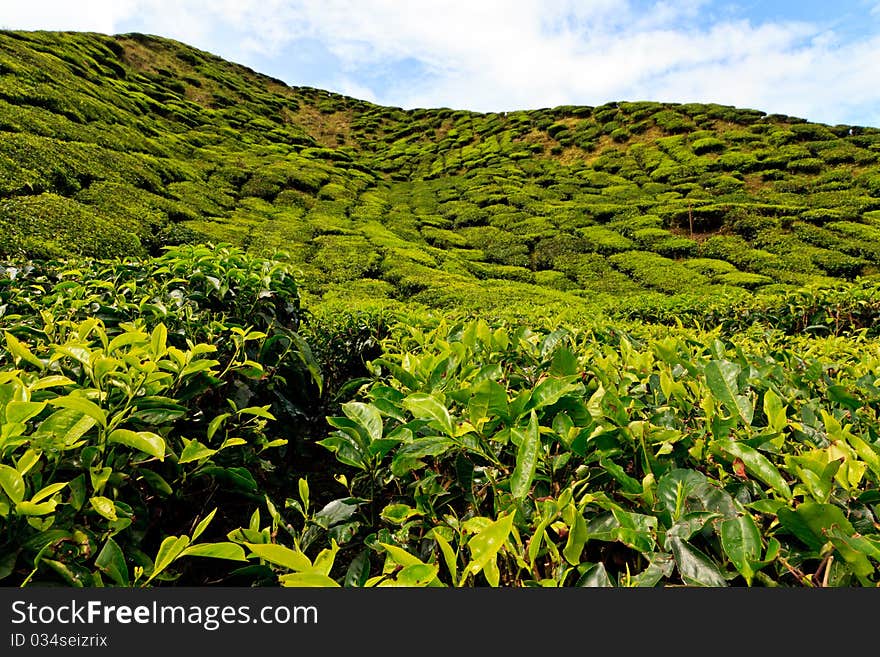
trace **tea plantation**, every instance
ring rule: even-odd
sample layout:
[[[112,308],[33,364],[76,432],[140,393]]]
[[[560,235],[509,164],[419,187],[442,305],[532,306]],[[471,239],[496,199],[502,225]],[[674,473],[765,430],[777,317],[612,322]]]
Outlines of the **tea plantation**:
[[[402,110],[284,83],[173,41],[151,36],[5,31],[0,40],[0,586],[668,586],[875,587],[880,582],[880,128],[826,124],[721,105],[628,102],[489,114],[443,109]]]

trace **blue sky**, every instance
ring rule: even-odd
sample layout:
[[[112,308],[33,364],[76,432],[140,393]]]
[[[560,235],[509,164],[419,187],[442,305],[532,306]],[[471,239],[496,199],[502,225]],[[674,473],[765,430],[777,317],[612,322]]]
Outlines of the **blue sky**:
[[[0,3],[0,28],[88,30],[107,33],[144,32],[174,38],[281,79],[290,84],[318,87],[397,107],[446,107],[487,111],[540,108],[563,104],[597,105],[621,99],[720,103],[797,116],[820,122],[880,126],[880,0],[714,2],[705,0],[268,0],[37,0]]]

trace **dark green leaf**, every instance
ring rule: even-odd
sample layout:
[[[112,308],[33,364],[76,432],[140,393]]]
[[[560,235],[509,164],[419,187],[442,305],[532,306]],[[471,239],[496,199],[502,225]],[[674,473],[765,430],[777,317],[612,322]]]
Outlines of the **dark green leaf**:
[[[532,411],[528,427],[524,433],[514,429],[520,436],[520,442],[517,454],[516,465],[510,480],[510,490],[515,499],[524,499],[529,492],[536,470],[539,452],[541,445],[537,417],[534,411]]]
[[[753,419],[754,411],[753,405],[747,397],[740,394],[739,385],[737,381],[741,368],[738,364],[724,360],[716,360],[707,364],[705,369],[706,381],[714,397],[722,402],[731,414],[739,416],[746,425],[750,425]]]
[[[727,582],[715,564],[704,554],[688,542],[678,538],[671,538],[670,542],[672,551],[679,573],[686,584],[693,586],[726,587]]]
[[[95,565],[115,582],[118,586],[129,586],[129,576],[124,554],[119,546],[112,538],[108,538],[99,554],[96,558]]]
[[[604,565],[600,562],[589,566],[583,573],[577,582],[577,586],[582,587],[594,587],[610,588],[615,586],[608,574]]]
[[[723,520],[720,532],[723,549],[737,570],[744,578],[750,587],[754,575],[753,564],[760,559],[762,548],[760,531],[751,515],[744,514],[734,518]]]
[[[363,587],[366,582],[369,578],[370,568],[369,549],[362,549],[348,566],[344,581],[344,587]]]

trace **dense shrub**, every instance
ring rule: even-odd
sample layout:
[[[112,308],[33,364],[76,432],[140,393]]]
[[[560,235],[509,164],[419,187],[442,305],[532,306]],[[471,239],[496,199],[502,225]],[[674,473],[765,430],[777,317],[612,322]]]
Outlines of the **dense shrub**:
[[[316,362],[296,332],[300,317],[297,284],[289,267],[224,247],[178,247],[151,261],[79,262],[75,270],[65,263],[8,268],[0,280],[6,348],[0,352],[0,402],[5,408],[7,442],[1,456],[4,463],[30,463],[22,489],[6,487],[0,514],[7,518],[0,540],[9,578],[16,582],[60,580],[71,585],[98,586],[104,576],[116,584],[167,580],[172,574],[161,555],[167,536],[183,531],[195,542],[199,532],[190,535],[195,520],[215,517],[205,500],[213,496],[215,506],[227,504],[215,523],[240,523],[233,510],[267,485],[269,474],[262,453],[286,445],[288,436],[268,438],[264,432],[267,420],[301,416],[321,382]],[[227,543],[209,543],[188,553],[242,561],[244,554]],[[17,398],[23,394],[27,413],[13,413]],[[160,498],[169,507],[164,515],[156,502]],[[30,502],[20,503],[30,487]]]
[[[17,197],[0,201],[0,255],[20,257],[26,255],[41,257],[54,257],[64,254],[76,254],[89,257],[109,257],[117,255],[142,254],[143,250],[134,225],[122,219],[115,220],[98,209],[55,194],[46,193],[35,196]]]
[[[726,147],[725,142],[717,138],[709,136],[695,141],[691,144],[691,146],[695,154],[700,155],[706,153],[723,151]]]
[[[701,288],[706,286],[708,279],[698,272],[683,266],[675,261],[650,252],[638,251],[630,251],[609,256],[609,260],[615,268],[627,274],[641,284],[649,288],[668,293],[674,293]]]

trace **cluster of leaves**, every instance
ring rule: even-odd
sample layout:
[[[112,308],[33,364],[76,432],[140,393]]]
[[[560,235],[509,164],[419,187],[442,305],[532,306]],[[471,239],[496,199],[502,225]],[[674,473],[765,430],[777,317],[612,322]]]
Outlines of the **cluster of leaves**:
[[[268,528],[244,544],[284,585],[413,586],[653,586],[658,585],[875,586],[879,577],[880,400],[877,357],[803,356],[790,345],[770,341],[750,351],[713,339],[690,336],[643,339],[614,330],[540,332],[475,322],[399,327],[381,358],[372,362],[376,379],[363,389],[363,399],[344,403],[342,415],[328,418],[335,430],[320,443],[336,455],[352,497],[336,503],[331,547],[320,550],[301,540],[311,533],[308,520],[289,546]],[[301,496],[285,504],[303,516],[308,486],[300,482]],[[274,522],[291,527],[280,513]],[[330,514],[323,509],[324,531]]]
[[[612,315],[625,319],[664,324],[683,324],[718,328],[728,335],[734,335],[757,326],[781,331],[789,335],[805,334],[823,336],[860,335],[866,338],[876,338],[880,325],[880,285],[872,278],[851,283],[808,286],[779,294],[754,297],[724,294],[710,301],[698,295],[688,294],[673,296],[646,296],[627,305],[609,309]]]
[[[178,247],[153,260],[41,264],[5,268],[0,283],[0,310],[5,348],[0,349],[0,575],[8,583],[48,582],[57,577],[74,586],[147,584],[181,576],[169,567],[179,557],[196,556],[244,561],[243,549],[228,541],[196,542],[220,507],[224,524],[238,526],[234,511],[260,495],[279,465],[266,457],[285,448],[288,438],[266,431],[266,423],[279,417],[283,426],[304,412],[296,405],[319,393],[321,380],[308,348],[295,331],[301,314],[294,273],[282,263],[247,256],[237,248],[221,247]]]

